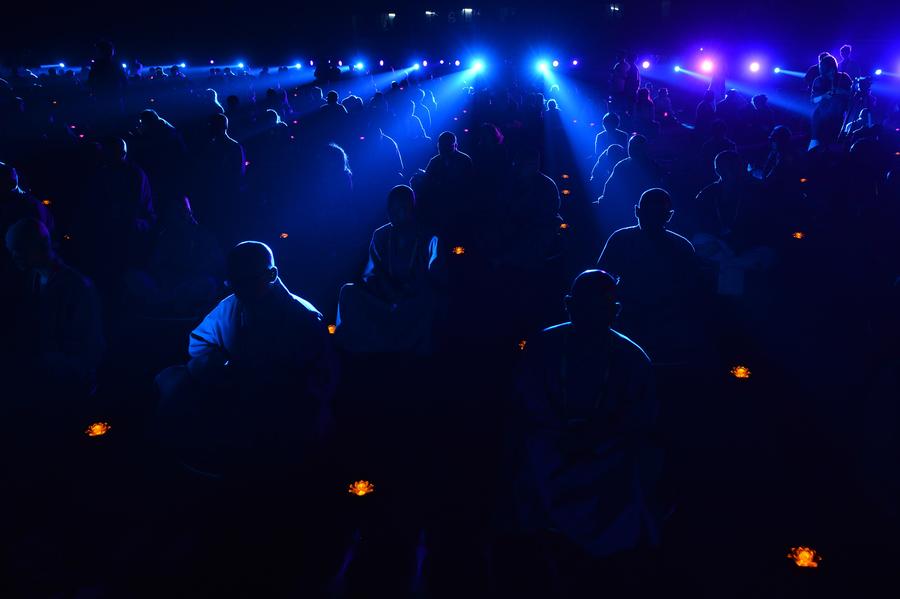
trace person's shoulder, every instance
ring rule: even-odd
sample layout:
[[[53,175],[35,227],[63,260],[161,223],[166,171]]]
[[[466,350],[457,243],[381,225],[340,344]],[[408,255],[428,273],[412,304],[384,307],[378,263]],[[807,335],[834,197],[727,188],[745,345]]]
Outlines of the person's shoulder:
[[[614,243],[622,243],[635,238],[640,234],[640,227],[636,225],[632,226],[621,228],[613,232],[607,240],[607,244]]]
[[[695,249],[692,243],[688,239],[673,231],[666,229],[665,234],[666,239],[676,248],[680,251],[691,254],[695,253]]]
[[[288,290],[288,295],[291,301],[290,304],[294,310],[295,313],[306,320],[319,322],[323,320],[323,316],[312,303],[289,291]]]
[[[372,235],[373,241],[377,242],[378,241],[389,235],[393,227],[392,223],[387,223],[377,228],[376,228]]]
[[[718,192],[721,186],[720,182],[716,181],[707,185],[700,190],[697,195],[695,199],[702,201],[710,197],[709,196]]]
[[[624,356],[629,360],[641,365],[649,369],[651,362],[650,358],[643,349],[638,344],[628,337],[613,329],[610,329],[611,347],[617,352]]]

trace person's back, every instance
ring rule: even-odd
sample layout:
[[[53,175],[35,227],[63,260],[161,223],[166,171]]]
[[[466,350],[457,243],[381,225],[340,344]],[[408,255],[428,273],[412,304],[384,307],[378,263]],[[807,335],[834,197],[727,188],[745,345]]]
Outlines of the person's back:
[[[626,147],[628,142],[628,134],[624,131],[618,129],[620,122],[618,115],[611,113],[607,113],[603,118],[603,124],[604,130],[598,133],[595,139],[594,154],[598,157],[605,152],[608,147],[615,144]]]
[[[671,199],[663,189],[650,189],[642,195],[640,204],[634,208],[640,224],[615,231],[609,238],[597,262],[596,267],[620,277],[616,295],[624,305],[619,322],[624,332],[647,348],[653,361],[679,361],[677,350],[691,342],[690,323],[686,318],[695,297],[699,273],[693,246],[687,239],[667,229],[666,223],[672,218]]]
[[[649,436],[656,412],[650,360],[634,342],[610,328],[617,309],[614,278],[602,271],[587,271],[578,276],[566,301],[571,321],[544,330],[540,335],[528,340],[516,387],[523,428],[522,479],[528,481],[524,488],[534,489],[534,496],[520,495],[517,499],[527,506],[525,527],[553,528],[579,551],[596,559],[637,547],[643,537],[656,540],[656,524],[646,508],[647,479],[642,479],[640,463],[650,454]]]
[[[635,135],[629,140],[628,147],[629,157],[616,164],[604,188],[603,193],[598,202],[604,229],[608,233],[633,223],[633,208],[638,202],[643,192],[660,184],[661,175],[659,166],[649,157],[646,138],[641,135]]]

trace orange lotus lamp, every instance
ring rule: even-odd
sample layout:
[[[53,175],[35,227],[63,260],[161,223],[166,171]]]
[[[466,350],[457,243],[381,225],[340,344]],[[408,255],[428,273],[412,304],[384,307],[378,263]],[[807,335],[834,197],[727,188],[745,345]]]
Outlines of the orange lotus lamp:
[[[807,183],[808,181],[808,179],[806,178],[800,178],[800,183]]]
[[[817,568],[822,558],[815,550],[809,547],[801,546],[792,548],[789,554],[787,554],[787,558],[793,560],[798,567],[811,568]]]
[[[336,325],[334,324],[328,324],[327,327],[328,333],[332,335],[335,334],[336,330]]]
[[[568,174],[562,174],[561,177],[563,179],[569,179],[570,177],[570,175]]]
[[[518,349],[522,351],[526,350],[527,340],[523,339],[518,342]]]
[[[278,236],[282,239],[286,239],[290,236],[289,235],[287,232],[283,232]]]
[[[571,194],[571,191],[568,189],[564,189],[561,191],[562,195],[567,196]]]
[[[50,206],[52,203],[53,202],[49,199],[44,199],[46,200],[42,200],[42,204],[46,206]]]
[[[465,248],[462,246],[454,246],[451,251],[455,255],[461,255],[465,254]]]
[[[805,233],[801,231],[797,231],[792,233],[792,237],[795,239],[801,240],[805,237]]]
[[[751,375],[751,371],[747,366],[741,365],[735,365],[730,371],[731,375],[738,379],[749,379]]]
[[[559,229],[563,230],[567,230],[569,227],[570,226],[566,223],[564,222],[559,225]]]
[[[350,484],[348,490],[349,493],[357,496],[363,496],[374,492],[375,488],[373,484],[365,480],[360,480]]]
[[[84,433],[91,437],[104,436],[112,427],[106,422],[95,422],[88,426]]]

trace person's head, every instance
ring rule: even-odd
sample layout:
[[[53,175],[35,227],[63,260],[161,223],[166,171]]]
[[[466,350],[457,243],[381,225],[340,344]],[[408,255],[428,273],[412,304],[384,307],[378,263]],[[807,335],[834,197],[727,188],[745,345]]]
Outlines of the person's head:
[[[50,235],[44,224],[34,219],[23,219],[8,227],[5,238],[6,246],[14,262],[19,269],[24,270],[45,267],[52,261],[53,255],[50,239]]]
[[[720,119],[715,119],[711,125],[711,132],[713,137],[720,138],[725,137],[727,130],[727,126],[725,122]]]
[[[404,185],[397,185],[391,189],[388,195],[388,211],[391,224],[395,227],[402,227],[412,224],[414,219],[415,201],[415,194],[411,187]]]
[[[627,150],[622,146],[618,144],[611,144],[605,152],[609,158],[610,164],[614,166],[614,165],[628,157]]]
[[[266,244],[255,241],[245,241],[238,244],[228,253],[226,263],[226,284],[240,301],[248,303],[253,303],[265,297],[275,284],[278,274],[271,249]]]
[[[669,95],[669,91],[667,88],[663,87],[658,89],[658,97],[668,97]]]
[[[641,101],[645,101],[649,100],[650,96],[650,89],[646,88],[641,88],[637,90],[637,99]]]
[[[160,118],[158,114],[155,110],[151,109],[144,109],[139,116],[139,123],[142,127],[149,128],[159,124]]]
[[[213,137],[218,137],[227,133],[228,127],[228,118],[223,114],[218,113],[211,115],[208,122],[210,134]]]
[[[620,124],[620,120],[619,116],[615,113],[609,113],[605,114],[602,120],[603,128],[607,131],[612,131],[618,128]]]
[[[575,278],[569,293],[565,298],[566,308],[574,329],[577,333],[592,336],[606,333],[618,314],[620,306],[615,299],[617,280],[610,274],[602,270],[593,269],[584,271]]]
[[[338,103],[339,96],[336,90],[330,90],[326,96],[326,103],[333,105]]]
[[[827,77],[833,77],[837,72],[838,68],[836,59],[831,55],[826,53],[824,57],[820,57],[819,64],[819,70],[821,75]]]
[[[751,103],[755,109],[760,110],[766,107],[768,103],[768,97],[764,94],[757,94],[751,98]]]
[[[348,156],[341,146],[334,143],[329,143],[324,150],[325,172],[331,175],[336,175],[346,173],[350,173],[349,162]]]
[[[124,161],[127,156],[127,145],[124,139],[115,137],[105,140],[102,145],[103,160],[107,163],[115,163]]]
[[[852,46],[848,44],[844,44],[840,49],[840,54],[843,60],[849,59],[852,52]]]
[[[735,151],[728,150],[718,153],[714,160],[714,166],[716,174],[724,181],[734,180],[742,174],[742,161],[739,155]]]
[[[438,138],[438,150],[440,155],[447,155],[453,153],[457,148],[457,139],[454,133],[447,131],[443,131]]]
[[[111,60],[115,53],[114,45],[108,41],[104,40],[96,43],[96,54],[98,59],[105,60]]]
[[[558,109],[558,105],[556,100],[554,99],[550,99],[547,103],[547,110],[549,111],[553,111]]]
[[[628,156],[633,159],[640,160],[648,157],[648,141],[646,137],[640,134],[636,134],[631,136],[628,143]]]
[[[671,219],[674,213],[670,195],[666,190],[659,188],[653,188],[647,190],[642,194],[638,205],[635,206],[635,215],[638,220],[641,229],[645,231],[654,232],[662,231]]]
[[[16,169],[11,165],[1,162],[0,163],[0,191],[4,192],[4,193],[12,191],[18,188],[18,175]]]
[[[786,149],[790,142],[792,135],[792,133],[788,127],[781,125],[776,125],[770,133],[769,139],[775,149],[781,150]]]

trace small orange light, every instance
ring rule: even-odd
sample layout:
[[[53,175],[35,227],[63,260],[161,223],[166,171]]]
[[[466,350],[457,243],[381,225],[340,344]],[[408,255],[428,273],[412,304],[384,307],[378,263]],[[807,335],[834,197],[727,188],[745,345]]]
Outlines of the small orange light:
[[[565,230],[569,228],[569,225],[566,223],[564,222],[560,224],[559,227],[561,230]]]
[[[328,324],[327,327],[328,333],[332,335],[335,334],[336,330],[336,325],[334,324]]]
[[[788,559],[792,559],[798,567],[817,568],[822,558],[814,549],[807,547],[802,546],[792,548],[790,553],[786,555]]]
[[[85,432],[88,436],[93,437],[105,435],[111,428],[109,424],[105,422],[96,422],[89,425]]]
[[[800,178],[800,183],[805,183],[809,180],[806,178]]]
[[[564,189],[561,191],[562,195],[567,196],[571,194],[571,191],[568,189]]]
[[[518,349],[522,351],[526,350],[527,341],[524,339],[518,342]]]
[[[374,484],[364,480],[361,480],[354,482],[349,485],[348,492],[357,496],[363,496],[374,492],[375,488]]]
[[[42,199],[42,204],[46,206],[50,206],[52,204],[51,200],[47,199],[43,200]]]
[[[287,232],[283,232],[278,236],[282,239],[286,239],[290,236],[289,235]]]
[[[569,179],[570,177],[570,175],[564,173],[564,174],[561,175],[562,180],[563,179]]]
[[[751,371],[747,366],[741,365],[735,365],[730,371],[731,375],[738,379],[749,379],[751,375]]]
[[[452,253],[455,255],[461,255],[465,254],[465,248],[462,246],[456,246],[452,248]]]
[[[68,241],[72,239],[71,235],[68,234],[64,234],[63,237],[64,240]]]
[[[799,240],[804,238],[805,237],[805,233],[801,231],[796,231],[792,233],[792,237]]]

